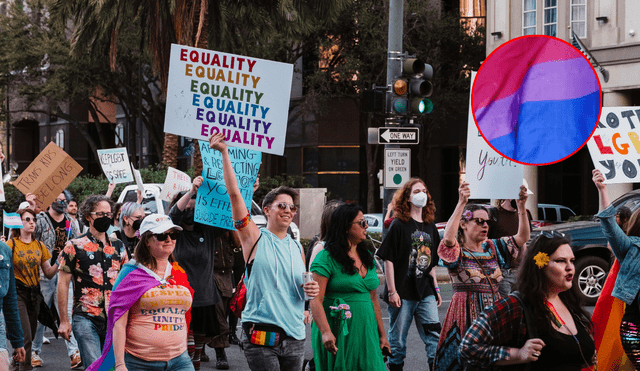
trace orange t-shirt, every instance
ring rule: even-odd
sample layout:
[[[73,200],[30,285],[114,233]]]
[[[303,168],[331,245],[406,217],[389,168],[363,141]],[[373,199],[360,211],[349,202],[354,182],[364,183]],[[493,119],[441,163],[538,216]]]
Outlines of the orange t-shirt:
[[[192,296],[188,289],[179,285],[166,285],[163,289],[161,284],[147,291],[129,310],[126,333],[127,337],[125,345],[125,351],[134,356],[149,361],[161,361],[165,362],[182,354],[187,350],[187,336],[188,328],[186,322],[185,315],[192,304]]]

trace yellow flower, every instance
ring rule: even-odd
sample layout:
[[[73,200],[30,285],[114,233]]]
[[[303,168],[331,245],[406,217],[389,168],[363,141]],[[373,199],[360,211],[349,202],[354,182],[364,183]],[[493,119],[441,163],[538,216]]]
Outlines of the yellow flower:
[[[549,255],[543,252],[540,252],[535,255],[534,260],[539,269],[541,269],[545,267],[549,262]]]

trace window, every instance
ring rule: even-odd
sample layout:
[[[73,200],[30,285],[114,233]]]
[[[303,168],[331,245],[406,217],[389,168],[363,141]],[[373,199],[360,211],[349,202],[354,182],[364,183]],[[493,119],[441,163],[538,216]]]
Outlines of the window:
[[[566,221],[573,216],[575,216],[575,214],[570,209],[566,208],[560,208],[560,211],[561,221]]]
[[[536,33],[536,0],[523,0],[523,35],[531,35]]]
[[[557,0],[544,0],[544,20],[543,24],[544,28],[544,34],[551,36],[556,37],[557,33]]]
[[[65,134],[63,130],[61,129],[59,129],[56,133],[55,143],[61,148],[64,149],[64,140]]]
[[[586,22],[586,0],[571,0],[571,29],[578,37],[583,38],[587,37]]]
[[[124,145],[124,127],[123,123],[120,123],[116,125],[115,130],[115,143],[116,147],[123,147]]]

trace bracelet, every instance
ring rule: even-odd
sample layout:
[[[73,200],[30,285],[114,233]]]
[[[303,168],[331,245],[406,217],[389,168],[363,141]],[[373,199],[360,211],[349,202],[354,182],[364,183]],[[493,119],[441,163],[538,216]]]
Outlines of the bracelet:
[[[244,218],[240,220],[234,221],[234,227],[239,230],[247,226],[251,220],[251,216],[249,212]]]
[[[440,293],[440,291],[439,287],[435,287],[435,289],[436,293]]]
[[[395,294],[397,294],[397,292],[393,291],[395,292],[391,292],[387,295],[390,297]]]

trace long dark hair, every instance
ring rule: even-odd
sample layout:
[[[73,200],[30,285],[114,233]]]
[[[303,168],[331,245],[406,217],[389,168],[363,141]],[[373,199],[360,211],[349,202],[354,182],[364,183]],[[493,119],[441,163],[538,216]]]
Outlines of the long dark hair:
[[[350,204],[345,204],[340,206],[333,212],[327,240],[324,247],[329,253],[342,267],[343,272],[353,275],[359,271],[355,267],[355,261],[348,255],[349,249],[348,232],[351,227],[354,220],[363,209],[358,205],[354,203]],[[357,252],[362,264],[368,268],[372,268],[374,263],[372,254],[367,249],[364,241],[357,245]]]
[[[411,207],[410,203],[411,195],[411,189],[416,183],[420,183],[426,187],[426,185],[420,178],[410,178],[399,190],[395,192],[393,199],[394,205],[394,215],[405,223],[411,218]],[[435,219],[435,213],[436,209],[435,204],[428,190],[428,188],[426,193],[428,198],[427,205],[422,210],[422,219],[425,224],[431,224]]]
[[[137,245],[134,251],[134,259],[139,263],[153,270],[157,269],[157,263],[155,257],[151,254],[150,249],[148,243],[149,239],[153,237],[153,233],[151,231],[147,231],[141,235],[140,240]],[[169,263],[173,263],[175,260],[172,253],[168,258]]]
[[[541,235],[532,241],[520,266],[516,284],[517,288],[528,301],[533,311],[537,328],[552,335],[556,334],[551,324],[554,318],[552,314],[546,306],[547,280],[544,274],[544,268],[539,268],[533,258],[540,252],[545,253],[550,256],[562,245],[571,243],[568,239],[560,235],[551,237]],[[583,308],[581,304],[581,299],[578,286],[574,284],[569,290],[559,293],[559,297],[573,315],[577,317],[588,329],[592,328],[590,316]]]
[[[321,218],[320,232],[319,241],[325,241],[329,233],[331,222],[331,218],[336,208],[340,206],[346,204],[339,200],[330,200],[324,205],[323,212]]]

